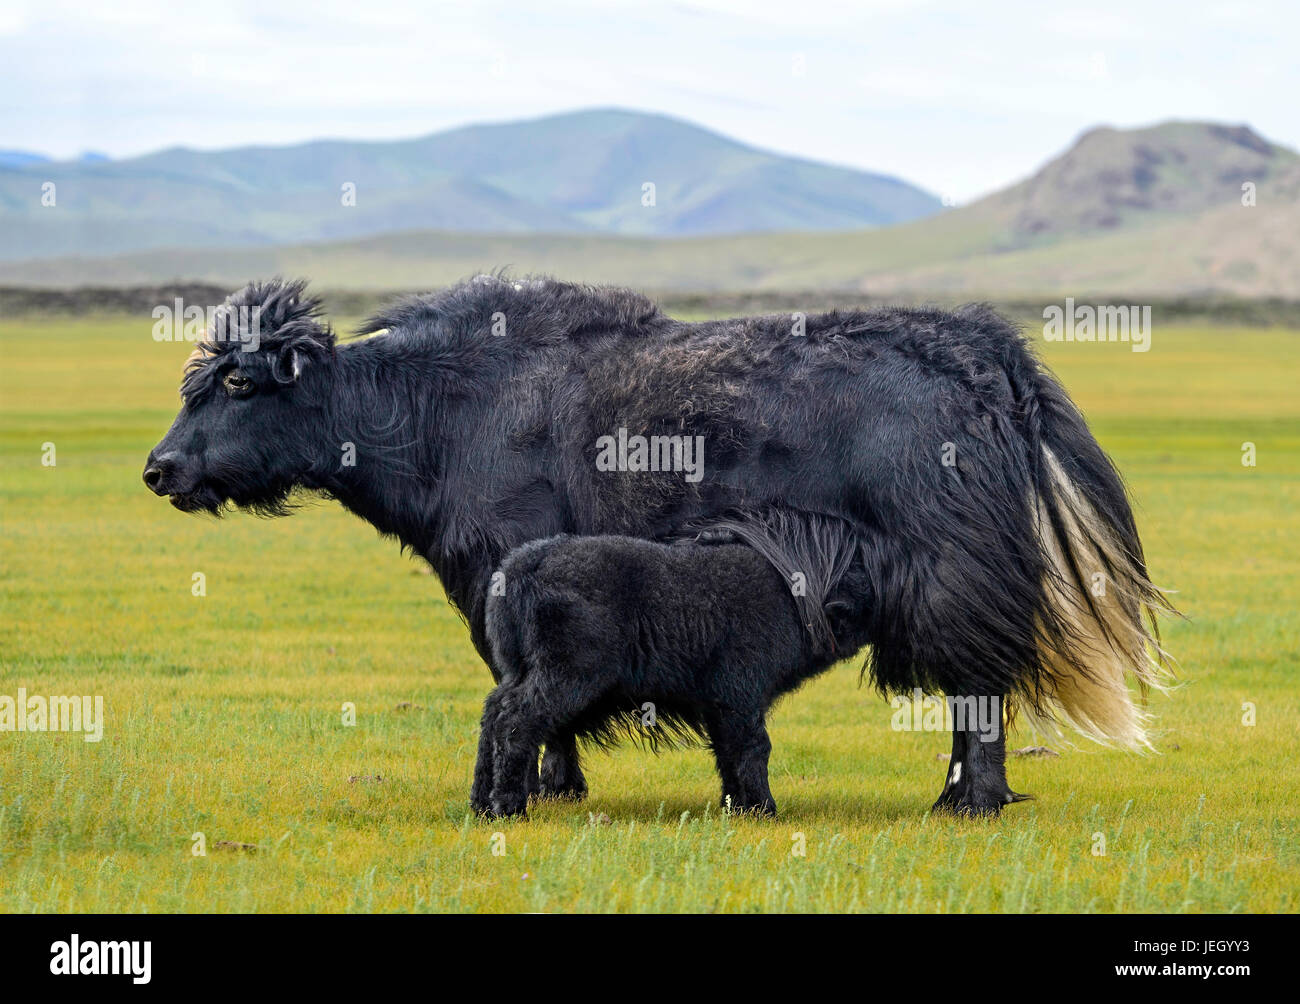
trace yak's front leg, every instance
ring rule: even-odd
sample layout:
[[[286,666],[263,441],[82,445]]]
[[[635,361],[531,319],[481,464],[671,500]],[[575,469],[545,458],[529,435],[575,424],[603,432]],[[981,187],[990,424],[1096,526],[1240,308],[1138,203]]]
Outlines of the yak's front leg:
[[[540,774],[540,797],[580,800],[586,797],[588,789],[580,764],[575,733],[566,731],[546,739]]]
[[[1005,742],[1001,697],[946,697],[953,720],[953,738],[952,753],[944,788],[932,810],[971,816],[998,815],[1003,805],[1033,797],[1013,792],[1007,784],[1005,765]]]

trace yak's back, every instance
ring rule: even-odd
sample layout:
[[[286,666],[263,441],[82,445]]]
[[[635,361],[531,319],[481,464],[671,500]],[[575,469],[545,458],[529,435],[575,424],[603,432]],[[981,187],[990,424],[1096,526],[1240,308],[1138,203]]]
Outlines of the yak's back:
[[[401,299],[364,322],[360,334],[384,332],[411,345],[450,353],[467,363],[489,356],[520,360],[557,349],[594,377],[604,368],[614,384],[633,387],[643,380],[689,388],[723,380],[803,380],[822,372],[853,370],[886,357],[902,358],[932,375],[957,383],[977,396],[1005,395],[1008,372],[1033,372],[1034,366],[1021,330],[986,305],[968,305],[952,311],[929,307],[895,307],[772,314],[697,322],[676,321],[643,294],[625,288],[565,282],[546,277],[515,277],[497,273],[480,275],[440,291]]]
[[[1028,342],[1020,328],[986,304],[971,304],[953,309],[891,306],[809,313],[773,314],[682,324],[667,335],[663,349],[651,342],[635,346],[644,360],[652,354],[661,354],[669,365],[678,364],[683,356],[697,356],[701,364],[707,359],[733,374],[810,376],[820,371],[836,372],[853,371],[891,358],[979,395],[1001,395],[1006,389],[1008,373],[1036,368]]]
[[[493,343],[509,348],[550,347],[606,336],[639,336],[659,331],[673,324],[654,302],[630,289],[565,282],[545,277],[513,277],[498,273],[481,275],[438,292],[407,297],[383,309],[364,323],[359,333],[370,334],[385,330],[405,339],[438,344],[460,344],[505,335]]]

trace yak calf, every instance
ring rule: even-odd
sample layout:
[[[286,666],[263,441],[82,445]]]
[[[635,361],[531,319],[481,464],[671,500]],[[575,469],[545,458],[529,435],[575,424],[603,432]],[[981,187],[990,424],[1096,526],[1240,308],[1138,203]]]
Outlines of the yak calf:
[[[715,755],[724,807],[773,815],[777,809],[768,784],[769,741],[764,716],[775,700],[863,645],[852,584],[828,600],[825,608],[834,642],[820,645],[802,622],[792,587],[763,555],[742,544],[660,543],[626,537],[561,535],[523,545],[508,554],[486,611],[487,632],[501,681],[485,702],[477,768],[480,784],[491,774],[490,816],[524,814],[540,745],[560,733],[607,739],[620,727],[645,727],[652,745],[691,733],[707,737]]]

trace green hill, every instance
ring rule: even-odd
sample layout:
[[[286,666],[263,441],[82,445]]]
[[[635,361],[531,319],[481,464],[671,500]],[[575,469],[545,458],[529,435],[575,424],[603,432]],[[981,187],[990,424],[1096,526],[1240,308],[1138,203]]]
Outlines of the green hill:
[[[907,221],[938,211],[937,198],[895,178],[766,153],[682,121],[656,115],[611,110],[581,112],[510,124],[474,126],[396,142],[322,141],[284,147],[256,147],[208,152],[180,148],[122,161],[0,165],[0,261],[77,254],[103,255],[181,246],[251,246],[358,237],[419,228],[486,233],[609,233],[669,236],[790,230],[842,230]],[[56,207],[41,205],[41,185],[48,180],[56,184]],[[343,185],[355,185],[355,205],[344,205]],[[654,185],[653,206],[643,196],[645,184]]]

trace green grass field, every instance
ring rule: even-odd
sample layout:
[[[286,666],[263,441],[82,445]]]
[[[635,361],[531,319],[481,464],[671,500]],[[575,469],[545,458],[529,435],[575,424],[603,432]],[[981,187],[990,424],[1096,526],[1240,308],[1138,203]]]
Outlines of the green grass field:
[[[325,503],[278,522],[239,515],[222,521],[182,515],[141,486],[142,460],[173,418],[183,346],[154,344],[147,317],[0,322],[1,617],[0,694],[104,695],[107,722],[101,743],[70,734],[0,732],[0,910],[13,911],[1295,911],[1300,904],[1300,671],[1298,547],[1300,540],[1300,335],[1276,330],[1155,328],[1152,351],[1135,355],[1124,345],[1052,345],[1047,355],[1131,483],[1155,581],[1171,589],[1190,620],[1167,624],[1166,643],[1181,662],[1181,689],[1151,701],[1163,731],[1160,755],[1141,757],[1091,748],[1009,763],[1012,787],[1038,796],[991,822],[927,817],[945,773],[946,734],[893,732],[889,705],[859,683],[856,664],[839,667],[788,700],[773,715],[772,786],[782,813],[774,822],[720,816],[711,758],[698,749],[655,757],[633,748],[587,755],[588,803],[539,805],[528,821],[483,823],[466,806],[481,701],[491,682],[436,580],[363,523]],[[1242,466],[1242,443],[1255,443],[1258,466]],[[191,595],[194,573],[206,576],[206,596]],[[343,703],[356,704],[356,725],[342,724]],[[55,444],[56,466],[42,466],[44,443]]]

